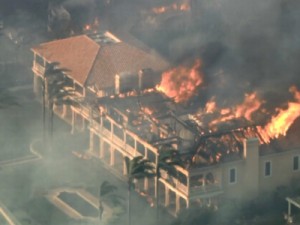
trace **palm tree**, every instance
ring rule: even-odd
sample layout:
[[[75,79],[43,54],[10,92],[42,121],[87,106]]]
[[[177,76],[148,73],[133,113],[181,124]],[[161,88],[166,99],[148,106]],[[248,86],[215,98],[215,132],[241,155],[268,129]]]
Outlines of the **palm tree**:
[[[59,63],[54,62],[49,64],[46,68],[44,76],[43,89],[43,127],[45,132],[46,126],[46,104],[48,105],[49,113],[49,128],[48,133],[50,133],[50,143],[52,142],[53,132],[53,123],[54,109],[54,105],[68,105],[79,106],[79,102],[76,98],[75,93],[73,87],[72,81],[65,76],[64,73],[70,70],[58,67]]]
[[[141,178],[150,177],[154,177],[155,175],[155,168],[153,164],[147,159],[144,159],[143,156],[137,156],[132,159],[130,159],[127,157],[125,157],[125,160],[127,172],[128,195],[128,225],[131,225],[131,193],[132,189],[134,186],[134,180],[143,179]]]
[[[48,79],[52,77],[60,75],[61,72],[62,74],[62,71],[56,68],[57,66],[58,68],[59,64],[58,62],[53,62],[48,64],[47,65],[45,69],[44,76],[44,77],[42,85],[42,102],[43,126],[43,141],[45,142],[46,137],[45,132],[46,134],[46,104],[48,96],[47,97],[46,93],[48,90]]]
[[[109,201],[110,202],[115,206],[123,206],[123,200],[124,200],[121,196],[116,193],[117,189],[117,187],[107,181],[103,181],[100,187],[99,194],[99,219],[102,220],[102,217],[104,210],[103,202],[105,201]]]
[[[162,146],[159,150],[158,161],[157,163],[155,173],[156,171],[156,192],[155,190],[156,196],[156,217],[157,223],[158,225],[159,215],[159,180],[161,177],[161,169],[165,171],[170,175],[176,177],[177,175],[176,166],[180,166],[181,167],[183,166],[183,162],[180,157],[180,155],[178,151],[173,149],[171,146]]]

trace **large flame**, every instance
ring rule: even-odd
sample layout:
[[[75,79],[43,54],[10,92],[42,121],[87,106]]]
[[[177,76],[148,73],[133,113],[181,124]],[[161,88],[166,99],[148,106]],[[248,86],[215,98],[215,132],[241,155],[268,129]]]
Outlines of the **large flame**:
[[[162,74],[162,79],[160,84],[156,88],[157,90],[162,92],[168,96],[168,97],[173,98],[175,102],[183,102],[189,100],[194,94],[197,88],[203,81],[203,75],[200,70],[201,64],[201,60],[197,59],[191,69],[183,66],[177,67],[167,71]]]
[[[297,88],[293,86],[293,87],[290,88],[290,92],[293,93],[295,101],[291,102],[288,102],[288,105],[286,109],[282,109],[278,108],[276,109],[277,113],[277,114],[272,117],[269,123],[265,126],[264,127],[260,126],[258,128],[259,133],[261,137],[265,143],[268,143],[273,139],[277,138],[281,136],[285,136],[289,128],[300,115],[300,93],[297,89]]]

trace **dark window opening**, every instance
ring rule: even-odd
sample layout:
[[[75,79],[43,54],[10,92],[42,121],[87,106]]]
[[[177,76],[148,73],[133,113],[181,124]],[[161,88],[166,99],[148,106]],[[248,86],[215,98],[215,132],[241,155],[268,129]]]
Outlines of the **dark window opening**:
[[[229,183],[236,183],[236,170],[237,169],[233,168],[231,170],[230,168],[229,175]]]
[[[271,162],[269,161],[267,162],[265,162],[265,176],[270,176],[271,174]]]
[[[139,142],[137,142],[137,150],[141,155],[145,156],[145,149],[144,145],[143,145]]]
[[[294,156],[293,159],[293,169],[294,171],[299,170],[299,156]]]

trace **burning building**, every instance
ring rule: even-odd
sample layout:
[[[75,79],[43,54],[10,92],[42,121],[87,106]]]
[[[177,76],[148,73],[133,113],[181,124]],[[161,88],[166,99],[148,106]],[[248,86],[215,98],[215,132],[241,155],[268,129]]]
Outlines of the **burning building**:
[[[52,62],[59,62],[60,67],[69,69],[65,74],[73,83],[73,87],[78,96],[87,99],[93,98],[98,110],[94,111],[89,103],[82,102],[80,109],[70,106],[57,110],[57,114],[71,123],[74,129],[87,129],[90,136],[88,155],[101,159],[122,175],[126,173],[124,158],[142,155],[157,166],[159,153],[167,146],[176,149],[180,154],[185,166],[176,168],[177,175],[173,176],[162,170],[159,193],[155,193],[155,181],[148,178],[136,182],[136,189],[153,196],[160,195],[161,204],[177,213],[183,207],[188,207],[193,204],[201,204],[225,198],[250,198],[264,191],[270,191],[281,185],[285,185],[294,180],[300,178],[300,149],[298,145],[277,145],[277,139],[286,135],[289,128],[299,116],[299,91],[294,86],[290,90],[293,99],[283,108],[278,107],[274,113],[267,112],[264,100],[255,92],[245,94],[240,103],[230,107],[220,106],[213,96],[203,107],[196,107],[188,101],[198,93],[198,89],[205,88],[205,78],[203,74],[201,60],[197,59],[193,63],[170,69],[168,63],[159,56],[126,44],[110,33],[97,34],[85,35],[45,43],[33,48],[34,58],[33,66],[34,78],[34,91],[39,96],[46,66]]]

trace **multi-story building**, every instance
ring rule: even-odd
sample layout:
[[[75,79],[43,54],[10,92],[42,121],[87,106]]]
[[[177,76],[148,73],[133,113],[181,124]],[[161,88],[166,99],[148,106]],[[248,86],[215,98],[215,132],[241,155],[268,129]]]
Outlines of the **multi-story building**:
[[[153,196],[160,195],[161,204],[177,212],[183,207],[188,207],[193,204],[200,204],[204,202],[216,201],[221,198],[250,198],[261,192],[270,191],[281,185],[286,185],[295,180],[300,178],[300,148],[286,148],[280,149],[265,145],[260,145],[259,140],[256,136],[242,130],[204,136],[199,135],[195,121],[190,114],[189,110],[175,103],[153,89],[162,71],[168,67],[168,63],[155,53],[139,49],[123,42],[109,32],[102,34],[84,35],[45,43],[33,48],[34,58],[33,66],[34,78],[34,91],[39,96],[41,92],[41,85],[47,64],[53,62],[59,62],[61,67],[69,70],[64,74],[72,80],[75,89],[78,95],[87,98],[97,96],[97,104],[102,110],[92,113],[88,104],[84,104],[79,108],[65,106],[57,113],[71,123],[73,128],[82,129],[88,129],[90,135],[89,154],[102,160],[108,164],[119,173],[125,175],[126,172],[124,158],[141,155],[156,164],[162,147],[166,145],[170,145],[179,151],[185,163],[184,168],[177,167],[177,177],[172,177],[162,170],[162,176],[159,181],[159,193],[155,193],[155,181],[147,178],[135,184],[138,190]]]

